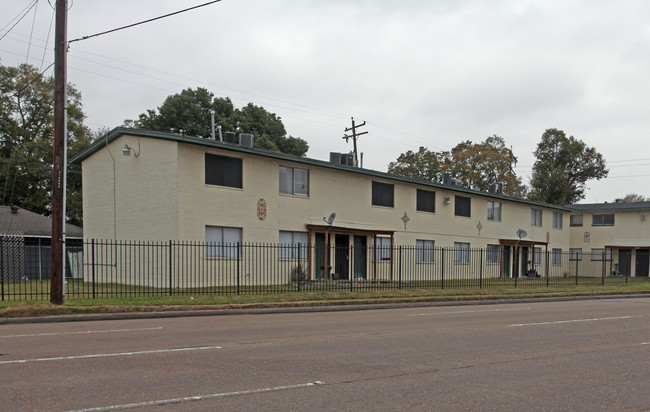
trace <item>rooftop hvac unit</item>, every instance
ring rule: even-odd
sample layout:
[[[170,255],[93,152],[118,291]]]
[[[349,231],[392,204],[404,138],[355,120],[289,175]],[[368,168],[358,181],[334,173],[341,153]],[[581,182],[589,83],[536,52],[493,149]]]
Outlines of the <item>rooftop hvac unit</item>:
[[[223,138],[224,136],[224,142],[229,143],[236,143],[236,133],[234,132],[225,132]]]
[[[496,194],[503,195],[504,193],[504,183],[497,183],[495,184],[496,188]]]
[[[341,153],[339,152],[330,152],[330,155],[329,162],[334,164],[338,164],[340,163]]]
[[[253,142],[254,138],[252,134],[243,133],[239,133],[239,145],[242,146],[252,148],[253,146]]]
[[[353,154],[347,154],[343,153],[340,157],[340,163],[341,165],[354,166],[354,158]]]
[[[443,184],[448,185],[452,185],[452,175],[450,172],[446,172],[444,173],[443,174]]]
[[[489,185],[488,189],[488,193],[495,194],[497,193],[497,184],[495,183],[493,183]]]

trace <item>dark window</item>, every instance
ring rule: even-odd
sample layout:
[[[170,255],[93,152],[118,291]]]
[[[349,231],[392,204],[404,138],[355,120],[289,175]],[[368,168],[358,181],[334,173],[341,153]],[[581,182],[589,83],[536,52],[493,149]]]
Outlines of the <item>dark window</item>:
[[[583,215],[581,214],[577,215],[571,215],[570,218],[570,226],[575,227],[582,227],[583,225]]]
[[[426,212],[435,213],[435,192],[417,189],[417,210]]]
[[[390,207],[394,207],[394,186],[391,184],[382,183],[373,181],[372,184],[372,205]]]
[[[455,195],[455,216],[471,217],[471,198],[467,197]]]
[[[615,219],[614,214],[593,214],[592,226],[613,226],[615,223]]]
[[[242,188],[242,159],[205,153],[205,184],[238,188]]]

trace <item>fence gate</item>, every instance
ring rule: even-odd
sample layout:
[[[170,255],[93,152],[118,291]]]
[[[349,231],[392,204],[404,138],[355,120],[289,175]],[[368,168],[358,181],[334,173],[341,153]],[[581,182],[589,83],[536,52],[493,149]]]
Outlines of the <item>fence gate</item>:
[[[25,275],[25,242],[22,232],[4,232],[0,234],[0,276],[2,282],[22,280]]]

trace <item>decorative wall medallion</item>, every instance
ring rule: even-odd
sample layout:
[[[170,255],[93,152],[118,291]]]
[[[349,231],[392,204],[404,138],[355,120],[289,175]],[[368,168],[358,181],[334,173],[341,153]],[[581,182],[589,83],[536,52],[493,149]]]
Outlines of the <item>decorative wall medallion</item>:
[[[267,206],[266,201],[262,198],[258,200],[257,205],[257,215],[258,219],[262,221],[266,219],[267,215]]]
[[[409,217],[408,218],[406,211],[401,219],[403,221],[405,230],[406,230],[406,226],[409,220],[410,220]]]
[[[584,235],[583,240],[585,243],[589,243],[590,241],[590,232],[584,232]]]

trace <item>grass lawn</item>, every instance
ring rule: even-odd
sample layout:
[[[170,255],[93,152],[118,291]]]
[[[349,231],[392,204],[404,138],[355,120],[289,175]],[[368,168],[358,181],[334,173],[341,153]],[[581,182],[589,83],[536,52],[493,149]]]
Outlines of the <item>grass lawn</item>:
[[[475,287],[474,282],[470,285],[456,284],[443,288],[436,284],[420,285],[418,289],[396,288],[377,290],[351,290],[346,286],[339,288],[315,288],[308,292],[274,292],[271,287],[263,293],[221,294],[205,294],[200,291],[187,289],[180,295],[141,296],[139,290],[133,289],[133,296],[110,297],[115,292],[115,285],[101,285],[101,298],[78,297],[71,293],[69,284],[65,305],[60,306],[49,304],[46,285],[25,285],[34,295],[34,299],[21,301],[6,299],[0,302],[0,317],[48,316],[66,314],[91,313],[140,312],[192,310],[259,308],[298,306],[348,305],[359,304],[425,302],[491,299],[501,299],[630,294],[650,294],[650,282],[646,279],[625,283],[624,279],[608,279],[604,285],[600,285],[600,279],[589,283],[580,281],[577,287],[570,279],[564,283],[547,287],[545,279],[520,279],[521,284],[516,288],[512,282],[505,283],[494,279],[482,285],[481,289]],[[124,286],[119,286],[121,291],[125,292]],[[407,285],[412,288],[418,285]]]

